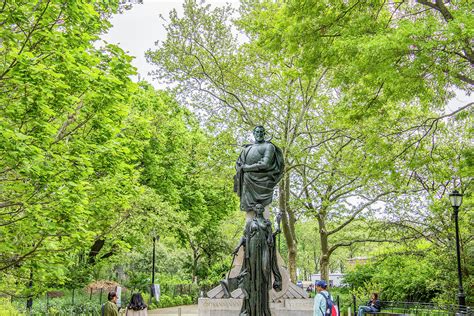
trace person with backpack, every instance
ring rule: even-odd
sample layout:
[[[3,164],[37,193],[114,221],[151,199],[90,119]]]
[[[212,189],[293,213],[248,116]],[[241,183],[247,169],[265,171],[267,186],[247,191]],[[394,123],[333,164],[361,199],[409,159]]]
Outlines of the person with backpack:
[[[329,292],[327,290],[327,284],[325,280],[320,280],[315,283],[317,293],[314,299],[314,305],[313,316],[338,316],[337,308],[336,307]]]
[[[116,304],[117,304],[118,297],[115,291],[112,291],[108,293],[108,300],[102,307],[102,316],[118,316],[118,308]]]

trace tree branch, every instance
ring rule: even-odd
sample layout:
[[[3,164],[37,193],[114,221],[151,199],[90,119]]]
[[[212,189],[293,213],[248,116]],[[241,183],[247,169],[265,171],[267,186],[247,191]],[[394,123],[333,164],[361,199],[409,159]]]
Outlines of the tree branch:
[[[394,243],[399,243],[400,241],[401,240],[385,239],[378,239],[369,238],[365,239],[358,239],[350,241],[337,243],[330,248],[328,252],[328,256],[330,256],[337,248],[342,247],[347,247],[352,245],[356,243],[372,242],[379,243],[385,242]]]
[[[366,203],[362,205],[356,210],[354,212],[350,217],[350,218],[336,228],[330,231],[328,231],[327,235],[329,236],[340,231],[354,220],[358,214],[362,212],[365,208],[371,205],[380,200],[380,198],[389,194],[397,192],[395,191],[387,191],[389,192],[384,192],[379,194],[372,199]]]
[[[45,238],[45,236],[41,236],[40,240],[39,240],[33,248],[28,252],[23,255],[19,256],[18,256],[12,261],[10,263],[3,266],[0,266],[0,271],[6,270],[7,269],[15,265],[16,265],[27,258],[29,256],[35,252],[39,247],[41,245]]]

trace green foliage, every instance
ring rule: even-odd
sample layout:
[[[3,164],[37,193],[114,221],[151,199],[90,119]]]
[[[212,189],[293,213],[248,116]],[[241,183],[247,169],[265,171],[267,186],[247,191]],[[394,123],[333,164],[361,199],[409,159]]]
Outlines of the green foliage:
[[[128,278],[124,284],[124,286],[128,288],[133,292],[138,291],[145,292],[149,289],[150,285],[150,277],[148,273],[143,272],[130,269],[127,273]]]
[[[131,59],[116,45],[95,46],[94,42],[111,24],[104,18],[116,10],[117,2],[106,3],[99,1],[77,4],[65,3],[60,0],[20,4],[5,2],[0,14],[3,26],[1,32],[2,43],[0,69],[1,103],[0,112],[1,154],[0,171],[2,175],[0,195],[1,223],[0,269],[2,273],[1,289],[8,292],[12,289],[23,290],[22,286],[14,285],[15,281],[27,282],[31,270],[35,281],[33,292],[51,283],[64,284],[77,263],[78,249],[88,248],[103,228],[103,234],[123,217],[139,192],[136,180],[138,175],[123,139],[117,136],[127,115],[129,98],[135,88],[128,77],[135,72],[130,63]]]
[[[440,272],[434,264],[431,257],[422,252],[415,254],[411,254],[404,255],[403,253],[395,252],[396,253],[384,255],[364,265],[358,265],[351,271],[347,272],[344,280],[352,289],[352,293],[356,295],[359,299],[369,298],[371,293],[375,292],[380,293],[381,299],[394,301],[431,302],[437,295],[443,291],[440,278]]]
[[[149,144],[145,149],[143,159],[144,170],[142,174],[142,182],[163,197],[164,201],[173,207],[175,212],[167,215],[163,224],[176,234],[176,241],[183,247],[190,247],[192,252],[188,253],[189,259],[189,268],[194,278],[198,276],[205,277],[212,262],[219,260],[216,255],[223,251],[229,251],[231,245],[225,243],[220,228],[220,223],[236,206],[236,200],[231,191],[232,187],[230,177],[224,178],[228,173],[229,166],[222,166],[220,162],[214,162],[221,158],[214,149],[219,136],[212,137],[203,133],[190,113],[171,100],[160,105],[166,104],[166,111],[156,103],[154,117],[151,128],[152,136]],[[161,100],[152,96],[153,91],[147,91],[146,101]]]
[[[193,304],[193,300],[191,296],[187,295],[170,296],[165,294],[164,294],[160,296],[160,300],[159,301],[156,305],[157,308],[163,308],[176,306]]]
[[[296,251],[308,252],[302,245],[297,245],[296,224],[298,218],[313,219],[317,229],[320,251],[315,257],[325,278],[333,261],[332,256],[342,255],[341,248],[363,243],[397,242],[402,239],[425,238],[419,229],[403,218],[408,213],[414,214],[416,224],[420,218],[430,217],[428,206],[443,198],[448,187],[461,185],[463,191],[469,192],[470,175],[459,172],[462,159],[456,154],[468,146],[468,131],[473,119],[467,113],[472,103],[464,105],[458,110],[447,114],[444,108],[456,89],[471,91],[472,48],[465,46],[472,36],[471,22],[465,22],[468,5],[464,3],[444,4],[453,17],[447,17],[440,2],[433,8],[423,2],[398,4],[362,1],[243,1],[237,19],[230,21],[233,10],[227,7],[213,9],[190,0],[184,3],[184,14],[181,18],[176,11],[170,12],[167,39],[146,53],[149,61],[157,66],[156,77],[166,82],[176,82],[178,96],[200,112],[208,113],[200,119],[212,131],[225,129],[236,137],[238,143],[245,142],[241,134],[255,124],[264,124],[273,135],[275,143],[283,149],[288,170],[280,186],[280,208],[286,215],[282,222],[291,277],[296,278]],[[309,266],[308,258],[300,258],[298,263],[305,269]],[[246,41],[235,41],[236,30],[244,34]],[[377,220],[378,209],[385,209],[383,220]],[[456,133],[463,134],[454,140]]]
[[[24,315],[20,313],[19,313],[14,306],[10,301],[8,298],[3,297],[1,298],[0,299],[0,305],[1,307],[0,312],[0,316],[11,316]]]
[[[402,100],[410,102],[417,98],[424,105],[436,106],[443,105],[440,101],[449,98],[453,88],[470,90],[473,78],[470,70],[473,60],[472,48],[468,44],[474,33],[472,21],[467,22],[472,6],[466,2],[461,1],[450,3],[419,1],[415,3],[406,2],[397,4],[375,1],[291,1],[275,4],[270,1],[262,1],[256,5],[251,1],[244,7],[242,24],[261,45],[275,52],[295,57],[295,61],[309,73],[324,66],[330,68],[330,77],[332,84],[343,92],[351,94],[351,101],[344,108],[353,114],[352,109],[367,117],[374,113],[372,109],[385,107],[388,100]],[[370,108],[359,107],[368,104]]]
[[[237,205],[231,196],[229,180],[216,174],[227,175],[228,166],[212,162],[220,155],[214,146],[219,140],[203,133],[192,114],[177,103],[171,93],[157,92],[149,85],[131,83],[129,76],[135,72],[130,59],[118,46],[106,44],[101,47],[95,42],[111,25],[106,19],[119,8],[118,1],[97,1],[75,4],[52,0],[18,4],[5,2],[0,14],[2,43],[0,69],[0,133],[2,140],[0,144],[0,222],[0,270],[1,276],[0,291],[15,294],[39,294],[56,287],[80,288],[94,277],[110,270],[133,251],[145,255],[143,244],[147,245],[155,227],[162,229],[155,233],[168,238],[184,250],[192,249],[182,257],[193,257],[192,264],[185,273],[206,278],[209,268],[219,257],[214,255],[229,249],[219,231],[219,223]],[[133,287],[143,287],[146,281],[140,273],[131,281]],[[33,287],[27,290],[31,272]]]
[[[455,272],[453,225],[446,197],[453,185],[465,194],[460,216],[461,248],[466,291],[470,293],[473,284],[472,191],[472,102],[450,113],[443,108],[457,90],[472,92],[472,40],[474,29],[468,1],[439,2],[315,1],[243,1],[238,19],[230,21],[235,11],[228,6],[215,9],[191,0],[184,3],[184,18],[170,12],[167,39],[154,51],[147,52],[147,59],[157,67],[156,77],[177,84],[173,92],[157,91],[147,84],[130,82],[131,60],[118,46],[97,44],[100,35],[110,27],[108,16],[125,8],[118,1],[75,3],[52,0],[27,3],[5,2],[0,13],[2,44],[0,58],[0,291],[18,295],[39,294],[56,287],[79,288],[98,277],[113,278],[131,288],[144,291],[151,281],[151,236],[161,236],[157,246],[157,281],[164,286],[187,283],[214,285],[229,268],[231,251],[241,233],[243,222],[232,187],[233,165],[240,145],[248,141],[244,136],[255,124],[264,124],[284,153],[288,169],[280,190],[280,209],[284,210],[283,229],[290,272],[296,276],[296,265],[307,275],[314,270],[343,270],[344,257],[375,250],[366,242],[406,242],[409,246],[400,253],[384,252],[372,263],[357,268],[346,276],[354,291],[371,291],[380,286],[387,299],[453,302]],[[165,293],[160,306],[182,304],[190,299]],[[242,42],[236,37],[235,26],[246,37]],[[61,312],[60,299],[51,306]]]
[[[99,293],[94,293],[91,298],[88,292],[82,290],[76,289],[73,296],[72,290],[66,290],[58,291],[64,294],[63,296],[51,298],[53,297],[46,298],[46,295],[37,296],[33,297],[33,303],[31,311],[31,314],[38,315],[63,315],[67,314],[82,315],[100,315],[100,306],[101,308]],[[20,299],[16,298],[11,305],[14,309],[16,311],[29,314],[25,305],[26,299]],[[106,301],[106,292],[102,298],[102,304]]]

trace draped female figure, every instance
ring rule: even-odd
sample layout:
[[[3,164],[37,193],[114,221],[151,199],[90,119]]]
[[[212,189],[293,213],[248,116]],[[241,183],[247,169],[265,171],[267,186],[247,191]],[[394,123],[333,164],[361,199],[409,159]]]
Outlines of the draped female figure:
[[[281,275],[277,265],[275,249],[275,234],[272,233],[272,227],[271,222],[263,217],[264,207],[260,203],[255,206],[256,216],[246,224],[243,237],[234,252],[236,254],[240,247],[244,246],[244,259],[240,275],[241,279],[240,287],[244,294],[244,298],[240,316],[270,316],[269,297],[269,292],[272,287],[277,291],[281,291],[282,282]],[[272,283],[272,275],[273,277],[273,286]]]

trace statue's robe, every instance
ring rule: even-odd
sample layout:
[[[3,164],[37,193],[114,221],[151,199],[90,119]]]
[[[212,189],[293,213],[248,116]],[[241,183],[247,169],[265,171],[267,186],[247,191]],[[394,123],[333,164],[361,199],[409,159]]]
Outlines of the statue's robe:
[[[265,146],[272,146],[272,148],[266,147],[266,149],[273,153],[269,160],[269,164],[265,169],[245,172],[241,170],[241,166],[246,165],[251,165],[257,163],[259,159],[263,159],[265,154],[256,151],[256,144],[245,145],[236,163],[236,174],[234,178],[234,190],[240,198],[240,206],[241,210],[248,211],[252,210],[256,204],[261,204],[265,207],[271,203],[273,195],[273,190],[282,177],[284,169],[284,161],[282,151],[271,142],[265,142]]]
[[[255,218],[246,223],[244,234],[245,238],[245,254],[242,271],[244,270],[242,283],[240,286],[245,295],[243,301],[241,309],[240,316],[271,316],[269,304],[269,292],[272,287],[277,291],[281,291],[282,285],[282,278],[278,268],[275,252],[275,238],[272,233],[271,222],[265,219],[261,223]],[[273,286],[272,283],[272,275],[273,277]],[[267,242],[271,239],[271,243]]]

